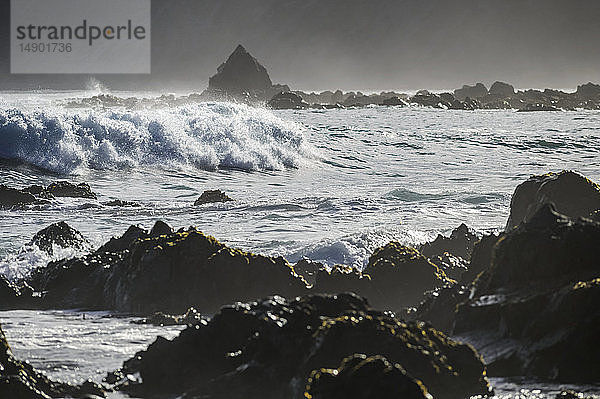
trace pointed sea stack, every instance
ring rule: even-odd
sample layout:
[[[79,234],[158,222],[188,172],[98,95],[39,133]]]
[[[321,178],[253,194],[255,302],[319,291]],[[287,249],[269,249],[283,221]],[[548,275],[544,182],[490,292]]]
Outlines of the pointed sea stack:
[[[238,45],[228,59],[217,68],[217,73],[209,78],[209,85],[204,94],[210,97],[215,98],[235,99],[249,101],[261,101],[269,99],[278,92],[283,91],[289,91],[289,87],[282,85],[273,85],[265,67],[241,45]]]

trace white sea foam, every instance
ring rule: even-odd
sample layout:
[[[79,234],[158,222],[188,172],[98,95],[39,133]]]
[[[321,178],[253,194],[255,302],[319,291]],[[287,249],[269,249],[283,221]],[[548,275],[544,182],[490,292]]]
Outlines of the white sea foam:
[[[372,230],[355,233],[336,239],[324,239],[306,246],[285,256],[290,261],[295,262],[302,258],[306,258],[320,262],[327,266],[332,266],[336,264],[348,265],[361,270],[367,265],[368,261],[374,250],[392,241],[397,241],[405,245],[409,245],[414,246],[432,239],[432,234],[416,231],[407,230],[387,231]]]
[[[195,167],[207,170],[226,168],[249,170],[276,170],[299,167],[304,160],[311,157],[311,151],[305,142],[300,125],[280,119],[267,110],[229,103],[197,103],[184,106],[134,110],[99,110],[46,107],[42,110],[26,108],[5,108],[0,111],[0,158],[20,161],[63,174],[75,174],[87,168],[101,170],[116,170],[141,166],[170,167]]]

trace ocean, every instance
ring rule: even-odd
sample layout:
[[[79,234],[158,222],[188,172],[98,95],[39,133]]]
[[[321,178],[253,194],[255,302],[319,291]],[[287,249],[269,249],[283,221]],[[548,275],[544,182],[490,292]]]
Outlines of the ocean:
[[[114,98],[81,101],[99,92],[0,92],[0,183],[17,188],[63,180],[89,183],[99,199],[61,198],[22,210],[0,210],[0,272],[12,278],[25,276],[30,270],[53,259],[77,255],[77,250],[67,248],[50,256],[27,245],[35,233],[53,222],[64,221],[84,234],[94,248],[136,223],[149,229],[159,219],[177,228],[193,225],[231,246],[269,255],[284,255],[291,263],[306,257],[329,265],[344,264],[362,268],[375,248],[394,240],[413,246],[447,233],[463,222],[479,233],[502,230],[508,217],[511,195],[517,185],[531,175],[566,169],[577,170],[594,181],[600,181],[600,111],[518,113],[511,110],[456,111],[416,107],[369,107],[348,109],[275,111],[231,103],[199,102],[187,97],[159,98],[161,93],[113,92]],[[99,381],[103,375],[152,341],[157,335],[176,336],[178,328],[159,328],[130,324],[131,318],[112,317],[103,313],[89,314],[85,321],[79,311],[0,311],[0,321],[17,356],[30,361],[53,377],[80,382],[86,375]],[[496,380],[497,393],[510,397],[545,397],[560,387],[531,381]],[[202,191],[221,188],[234,202],[193,206]],[[114,207],[103,204],[113,199],[136,201],[140,207]],[[577,387],[597,395],[600,387]]]

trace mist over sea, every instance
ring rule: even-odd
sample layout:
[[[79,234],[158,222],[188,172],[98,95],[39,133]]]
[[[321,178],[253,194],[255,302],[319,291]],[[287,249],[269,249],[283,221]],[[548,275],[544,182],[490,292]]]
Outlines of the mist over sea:
[[[81,232],[97,246],[136,223],[148,228],[161,219],[176,228],[193,225],[228,245],[268,255],[281,255],[293,262],[305,257],[330,265],[345,264],[362,268],[375,248],[393,240],[415,245],[450,231],[463,222],[481,233],[503,229],[508,216],[511,195],[516,185],[532,175],[571,168],[596,181],[600,181],[600,111],[518,113],[512,110],[453,111],[418,107],[372,107],[324,110],[274,111],[230,103],[193,102],[171,105],[154,99],[136,108],[97,106],[74,107],[72,103],[90,96],[90,92],[0,93],[0,182],[16,188],[62,180],[89,183],[99,199],[61,198],[22,210],[3,210],[0,217],[0,273],[16,278],[53,259],[75,255],[77,250],[57,251],[52,257],[26,246],[33,235],[47,225],[63,220]],[[50,376],[76,381],[92,374],[99,378],[154,339],[159,330],[131,326],[128,320],[111,320],[108,328],[123,332],[109,351],[95,350],[96,362],[78,361],[98,337],[104,337],[106,324],[80,323],[78,315],[64,312],[43,313],[35,323],[27,311],[3,312],[2,325],[16,354],[43,368]],[[204,190],[222,189],[234,202],[194,206],[194,202]],[[60,356],[50,350],[57,335],[75,332],[81,333]],[[138,202],[140,207],[109,207],[102,203],[115,199]],[[155,98],[161,93],[120,92],[118,97]],[[512,382],[500,386],[500,392],[521,389]],[[38,328],[42,336],[25,332]],[[59,323],[65,327],[61,333],[54,330]],[[165,334],[172,336],[179,330],[173,328]],[[534,397],[540,393],[527,392],[525,396]]]

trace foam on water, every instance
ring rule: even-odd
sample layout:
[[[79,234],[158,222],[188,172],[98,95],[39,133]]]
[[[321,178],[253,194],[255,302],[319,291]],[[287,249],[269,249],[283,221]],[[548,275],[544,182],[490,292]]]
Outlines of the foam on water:
[[[228,103],[197,103],[175,107],[129,110],[95,110],[57,107],[31,108],[4,108],[0,110],[0,158],[20,161],[62,174],[75,174],[85,169],[106,170],[116,170],[144,166],[167,167],[193,167],[206,170],[225,168],[248,170],[278,170],[298,167],[304,159],[310,158],[312,153],[304,140],[300,125],[280,119],[267,110],[253,108],[243,105]]]

